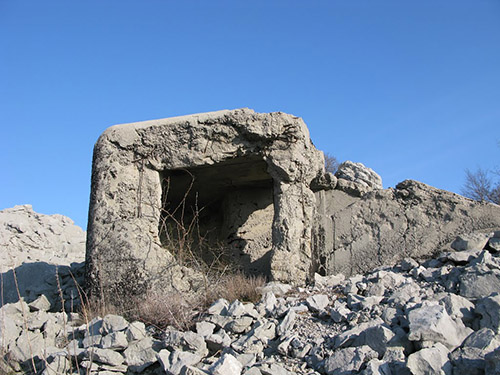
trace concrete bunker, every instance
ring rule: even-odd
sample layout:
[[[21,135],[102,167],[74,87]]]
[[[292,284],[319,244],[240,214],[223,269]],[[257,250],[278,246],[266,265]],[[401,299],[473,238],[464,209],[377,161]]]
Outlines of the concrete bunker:
[[[311,234],[315,212],[315,196],[310,186],[313,179],[325,174],[323,154],[312,145],[307,127],[299,117],[282,113],[257,113],[248,109],[238,109],[119,125],[108,128],[100,137],[94,148],[86,259],[86,284],[90,294],[99,296],[104,289],[111,303],[149,292],[173,289],[183,292],[196,289],[204,275],[179,261],[168,249],[168,238],[176,221],[186,227],[195,216],[202,235],[207,235],[212,243],[221,243],[228,248],[228,260],[246,272],[270,275],[269,279],[300,284],[310,278],[314,271],[311,249]]]
[[[162,194],[161,210],[158,230],[162,246],[175,254],[180,262],[189,264],[190,256],[200,257],[207,264],[218,262],[229,264],[234,268],[249,274],[258,274],[270,276],[270,254],[272,246],[272,225],[274,213],[273,196],[273,180],[267,169],[267,163],[260,156],[246,156],[226,160],[212,165],[203,165],[163,171],[160,174]]]

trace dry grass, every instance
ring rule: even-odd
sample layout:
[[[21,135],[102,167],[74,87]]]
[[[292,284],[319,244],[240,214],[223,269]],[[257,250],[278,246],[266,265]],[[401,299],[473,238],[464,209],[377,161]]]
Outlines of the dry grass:
[[[131,320],[138,320],[143,322],[148,325],[152,325],[158,329],[164,329],[168,326],[172,326],[180,330],[187,330],[191,328],[194,323],[194,318],[204,306],[200,303],[187,298],[181,294],[176,292],[171,293],[150,293],[143,297],[135,299],[132,303],[134,307],[126,316]]]
[[[262,287],[266,282],[266,278],[263,276],[254,276],[252,275],[248,276],[241,272],[238,272],[222,276],[216,286],[211,290],[207,291],[207,296],[206,296],[208,304],[209,304],[219,298],[223,298],[231,302],[237,299],[238,300],[244,302],[256,302],[260,299],[260,295],[257,290],[257,288]]]

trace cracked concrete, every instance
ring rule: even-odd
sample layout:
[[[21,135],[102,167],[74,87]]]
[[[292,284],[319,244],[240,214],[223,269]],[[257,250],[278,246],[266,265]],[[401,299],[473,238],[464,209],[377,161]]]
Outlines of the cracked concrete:
[[[307,127],[299,117],[281,113],[261,114],[248,109],[239,109],[113,126],[102,134],[95,146],[94,152],[87,246],[87,264],[86,277],[89,291],[96,296],[105,290],[110,300],[115,301],[150,291],[172,288],[182,291],[195,289],[200,285],[201,275],[180,260],[179,250],[171,246],[184,240],[185,229],[200,228],[211,241],[229,248],[229,259],[244,271],[267,274],[274,279],[294,283],[303,283],[312,275],[311,232],[315,209],[315,197],[310,185],[313,180],[324,181],[324,156],[311,143]]]
[[[426,258],[446,247],[460,234],[478,231],[489,232],[500,228],[500,207],[489,203],[474,201],[450,192],[437,189],[416,181],[407,180],[397,185],[395,189],[376,189],[356,197],[339,190],[321,191],[316,193],[317,208],[318,215],[313,233],[313,237],[323,232],[324,241],[314,252],[324,262],[316,266],[321,274],[332,274],[341,273],[348,275],[365,272],[386,264],[392,264],[406,257]]]

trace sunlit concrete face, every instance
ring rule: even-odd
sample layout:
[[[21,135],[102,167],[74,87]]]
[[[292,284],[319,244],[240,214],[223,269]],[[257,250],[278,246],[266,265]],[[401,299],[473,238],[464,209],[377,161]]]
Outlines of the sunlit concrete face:
[[[195,249],[201,238],[213,246],[201,250],[196,254],[209,263],[220,253],[229,264],[248,273],[266,275],[272,279],[303,284],[313,273],[311,258],[311,231],[315,209],[315,196],[310,187],[311,181],[324,173],[324,156],[312,145],[307,127],[299,117],[281,113],[262,114],[246,109],[240,109],[114,126],[105,131],[96,144],[94,152],[87,246],[87,287],[93,295],[105,290],[112,301],[154,290],[173,289],[183,291],[198,288],[202,276],[177,250],[191,240]],[[186,231],[195,238],[185,239]]]

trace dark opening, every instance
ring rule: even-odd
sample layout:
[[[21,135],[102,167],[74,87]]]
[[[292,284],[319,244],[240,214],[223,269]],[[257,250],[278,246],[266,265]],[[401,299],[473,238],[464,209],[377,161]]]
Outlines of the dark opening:
[[[273,212],[273,181],[267,170],[267,165],[262,158],[249,156],[232,159],[217,164],[200,166],[189,168],[164,171],[161,176],[162,182],[162,207],[159,225],[160,238],[164,247],[175,254],[181,262],[189,263],[190,257],[194,256],[208,264],[217,260],[228,262],[236,268],[252,274],[269,274],[268,258],[271,245],[271,232]],[[252,223],[258,222],[258,226]]]

